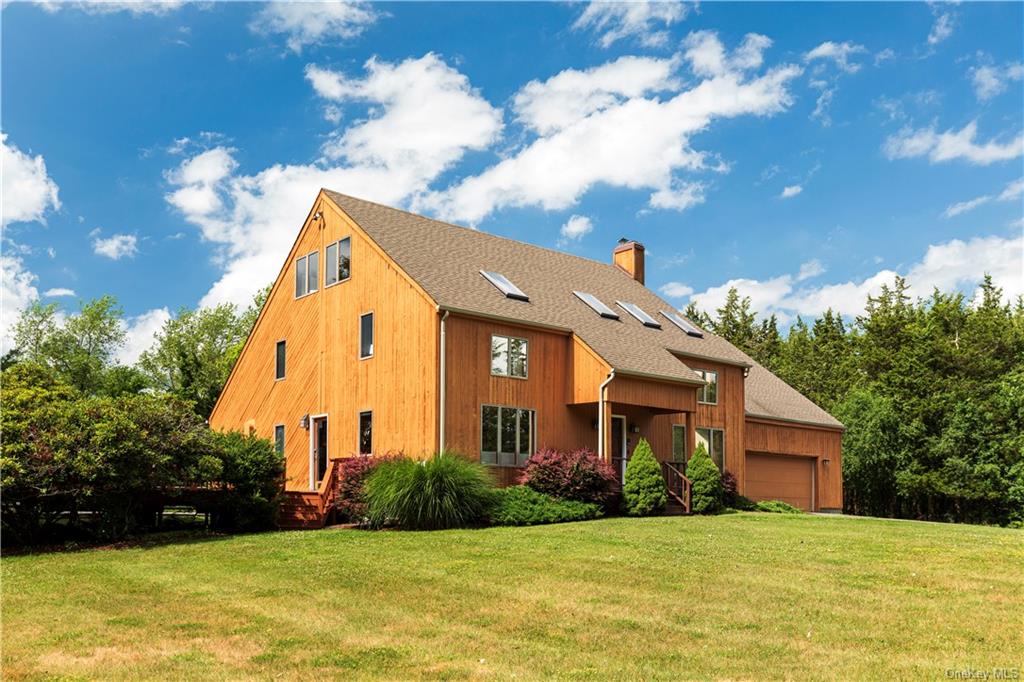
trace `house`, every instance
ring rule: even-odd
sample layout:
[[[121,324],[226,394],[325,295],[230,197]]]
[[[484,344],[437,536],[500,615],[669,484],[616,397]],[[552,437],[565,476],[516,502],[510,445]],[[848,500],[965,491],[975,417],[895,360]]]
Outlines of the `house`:
[[[841,423],[725,340],[695,326],[644,285],[644,246],[626,239],[614,247],[610,263],[602,263],[427,218],[322,189],[300,231],[209,421],[214,428],[242,430],[272,439],[286,459],[286,488],[292,495],[289,512],[321,514],[334,458],[399,451],[416,457],[449,448],[490,466],[501,484],[512,483],[528,456],[539,448],[591,448],[621,472],[638,439],[647,438],[668,473],[679,470],[700,441],[720,467],[735,474],[740,492],[753,499],[780,499],[807,510],[838,510],[841,506]]]

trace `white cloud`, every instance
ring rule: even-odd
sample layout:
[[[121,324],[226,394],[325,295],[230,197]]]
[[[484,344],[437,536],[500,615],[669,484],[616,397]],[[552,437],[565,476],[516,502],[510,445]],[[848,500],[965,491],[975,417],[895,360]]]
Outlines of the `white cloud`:
[[[825,272],[825,268],[820,261],[816,259],[812,259],[812,260],[802,263],[797,276],[797,281],[801,281],[821,275]]]
[[[52,13],[64,9],[74,9],[93,14],[109,14],[121,12],[125,12],[137,17],[145,15],[165,15],[178,9],[185,4],[185,0],[43,0],[35,2],[45,10]]]
[[[34,274],[25,269],[24,264],[20,258],[3,254],[0,258],[0,326],[0,352],[5,353],[13,347],[13,330],[21,311],[33,301],[38,299],[38,291],[35,286],[37,278]]]
[[[108,238],[104,238],[96,237],[93,242],[93,250],[95,254],[100,255],[113,260],[119,260],[126,257],[133,257],[137,252],[137,238],[135,235],[123,234],[115,234]]]
[[[61,297],[74,297],[77,295],[75,291],[69,288],[51,288],[44,292],[43,296],[52,298]]]
[[[115,361],[123,365],[132,365],[136,363],[142,352],[149,349],[155,341],[155,336],[171,318],[168,308],[159,308],[150,310],[140,315],[122,321],[121,325],[126,334],[125,344],[115,353]]]
[[[1003,289],[1004,300],[1011,301],[1024,292],[1024,236],[1008,238],[991,236],[973,238],[967,241],[956,239],[940,244],[929,246],[923,258],[903,272],[912,296],[927,298],[936,287],[941,291],[964,290],[973,291],[986,273],[991,275],[995,284]],[[867,296],[879,293],[883,284],[891,285],[898,272],[891,270],[882,270],[863,279],[820,285],[800,285],[801,278],[786,274],[766,280],[735,279],[693,295],[692,300],[704,310],[712,311],[722,305],[730,287],[736,287],[742,295],[751,297],[753,307],[763,316],[776,314],[783,323],[792,320],[796,315],[817,316],[829,308],[846,316],[863,314]]]
[[[694,291],[691,287],[682,283],[674,281],[672,281],[665,284],[659,288],[659,291],[666,296],[672,298],[683,298],[692,295]]]
[[[598,43],[606,49],[621,39],[634,38],[646,47],[656,47],[666,44],[669,39],[668,27],[685,18],[688,12],[688,6],[677,0],[661,1],[640,1],[610,2],[599,0],[589,3],[573,25],[574,30],[590,30],[600,35]]]
[[[686,39],[687,50],[682,59],[696,73],[710,75],[689,88],[663,95],[626,96],[626,83],[593,85],[598,75],[606,76],[605,69],[563,72],[544,82],[527,86],[530,92],[517,100],[534,102],[547,88],[563,94],[563,82],[576,82],[575,93],[601,93],[601,97],[561,97],[568,111],[544,110],[543,117],[531,108],[527,119],[546,132],[528,140],[478,175],[464,178],[447,189],[420,197],[416,207],[434,211],[446,218],[476,223],[492,212],[505,207],[538,206],[546,210],[562,210],[574,205],[580,196],[596,185],[652,190],[651,205],[660,208],[684,208],[703,200],[703,184],[682,181],[682,171],[709,171],[708,154],[691,148],[690,137],[708,128],[715,119],[747,115],[766,116],[785,110],[793,101],[787,86],[802,70],[786,64],[754,77],[746,71],[761,62],[760,50],[767,45],[766,39],[749,35],[738,49],[728,55],[715,34],[701,31]],[[651,76],[646,82],[662,84],[667,79]],[[724,170],[728,166],[718,162],[712,170]]]
[[[286,36],[287,48],[298,54],[306,47],[323,44],[331,41],[338,43],[358,37],[382,16],[370,3],[357,1],[345,2],[315,1],[309,2],[269,2],[257,14],[249,25],[251,30],[261,35],[282,34]]]
[[[7,134],[0,132],[0,167],[2,167],[2,177],[0,213],[2,217],[2,227],[19,222],[44,222],[46,210],[57,210],[61,206],[58,194],[58,186],[48,175],[44,159],[41,154],[33,157],[23,152],[17,147],[7,142]]]
[[[801,185],[797,184],[798,185],[785,186],[780,195],[780,198],[790,198],[796,196],[801,193],[803,189]]]
[[[1020,62],[1012,62],[999,66],[987,64],[970,68],[969,73],[978,101],[986,101],[1006,91],[1010,82],[1024,79],[1024,65]]]
[[[965,213],[985,204],[995,201],[1000,201],[1004,202],[1019,199],[1024,193],[1024,177],[1015,181],[1010,182],[998,195],[983,195],[973,199],[953,204],[946,208],[943,214],[944,217],[949,218]]]
[[[932,164],[961,159],[975,165],[987,165],[1016,158],[1024,154],[1024,132],[1020,133],[1014,138],[1003,143],[993,140],[980,144],[976,143],[977,127],[976,121],[972,121],[959,131],[948,130],[939,134],[934,127],[916,129],[904,128],[887,139],[882,149],[889,160],[927,156]]]
[[[885,48],[874,55],[874,64],[876,67],[887,61],[893,60],[898,56],[895,50],[891,48]]]
[[[593,230],[593,226],[592,221],[588,217],[580,215],[572,215],[560,229],[560,235],[559,244],[563,246],[573,241],[579,241],[584,236]]]
[[[220,246],[218,259],[225,272],[201,301],[202,306],[230,301],[245,306],[257,289],[269,283],[278,270],[318,189],[327,187],[390,205],[400,205],[432,182],[468,150],[487,148],[497,137],[502,127],[501,114],[472,88],[467,78],[431,53],[393,65],[373,59],[366,64],[367,77],[360,79],[332,74],[345,84],[343,91],[324,90],[314,82],[314,88],[327,99],[367,101],[371,106],[368,119],[350,122],[324,146],[324,157],[308,164],[290,165],[276,164],[251,175],[238,174],[231,149],[219,148],[199,166],[211,172],[200,172],[187,161],[167,174],[168,181],[180,187],[166,196],[169,203],[183,211],[188,220],[201,228],[203,238]],[[188,187],[211,192],[218,201],[185,200],[177,192]],[[332,73],[312,66],[321,75]]]
[[[945,12],[938,10],[936,6],[932,4],[935,19],[930,32],[927,38],[927,43],[933,46],[949,38],[953,32],[953,15],[949,12]]]
[[[807,64],[819,60],[828,60],[834,62],[838,69],[846,73],[855,73],[861,69],[861,64],[850,61],[853,56],[868,52],[864,46],[850,42],[837,43],[832,41],[826,41],[804,54],[803,59]]]

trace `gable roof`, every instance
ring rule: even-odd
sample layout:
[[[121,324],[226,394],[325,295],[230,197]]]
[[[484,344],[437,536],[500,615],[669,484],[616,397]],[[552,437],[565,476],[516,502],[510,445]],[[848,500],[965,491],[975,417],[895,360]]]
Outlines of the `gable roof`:
[[[692,338],[662,316],[660,311],[675,312],[674,308],[619,267],[458,226],[324,189],[325,194],[372,238],[441,308],[571,331],[620,373],[648,376],[689,383],[703,383],[687,364],[694,357],[747,367],[760,367],[752,359],[724,339],[705,330],[703,338]],[[759,368],[773,380],[764,379],[765,389],[753,391],[761,398],[753,412],[770,416],[775,399],[789,392],[781,418],[836,426],[838,422],[765,369]],[[529,303],[507,298],[480,274],[481,270],[501,273],[528,295]],[[577,290],[593,294],[620,315],[618,320],[602,318],[572,293]],[[649,328],[620,308],[616,301],[635,303],[662,324],[660,329]],[[747,378],[747,411],[751,411],[751,378]]]

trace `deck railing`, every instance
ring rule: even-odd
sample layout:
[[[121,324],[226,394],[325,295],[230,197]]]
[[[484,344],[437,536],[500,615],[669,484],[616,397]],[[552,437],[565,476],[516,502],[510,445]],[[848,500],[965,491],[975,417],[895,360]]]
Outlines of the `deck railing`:
[[[661,461],[662,471],[669,497],[683,507],[685,513],[689,514],[691,511],[691,482],[684,474],[681,467],[685,466],[682,462]]]

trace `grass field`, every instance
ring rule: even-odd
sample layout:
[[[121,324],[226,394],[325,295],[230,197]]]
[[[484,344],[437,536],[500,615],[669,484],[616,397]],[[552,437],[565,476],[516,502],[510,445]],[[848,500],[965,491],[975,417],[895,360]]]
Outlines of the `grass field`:
[[[770,678],[817,679],[946,678],[946,669],[1024,668],[1024,532],[992,528],[798,515],[737,514],[714,517],[619,519],[541,527],[419,533],[336,530],[250,535],[144,548],[11,557],[2,559],[3,679],[78,677],[173,679],[302,678],[615,678],[619,679]]]

